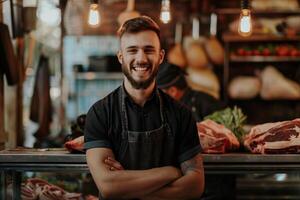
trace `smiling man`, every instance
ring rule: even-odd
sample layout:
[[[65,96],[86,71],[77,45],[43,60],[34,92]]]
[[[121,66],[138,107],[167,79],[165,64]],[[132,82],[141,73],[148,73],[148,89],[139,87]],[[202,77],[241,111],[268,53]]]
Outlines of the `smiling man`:
[[[100,193],[100,199],[193,199],[201,197],[204,187],[204,176],[201,152],[195,121],[189,111],[156,87],[155,79],[158,69],[164,58],[164,51],[161,47],[160,40],[160,30],[157,24],[149,17],[143,16],[126,21],[118,31],[120,42],[120,49],[118,53],[118,58],[124,74],[124,81],[122,85],[106,97],[93,105],[87,115],[85,129],[85,145],[88,165]]]

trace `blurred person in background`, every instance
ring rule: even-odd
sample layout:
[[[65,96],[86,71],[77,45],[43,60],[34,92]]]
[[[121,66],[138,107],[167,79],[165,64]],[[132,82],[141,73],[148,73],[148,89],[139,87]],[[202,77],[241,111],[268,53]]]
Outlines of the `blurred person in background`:
[[[181,68],[173,64],[168,63],[164,63],[159,69],[157,77],[157,86],[169,95],[176,100],[180,102],[192,111],[193,116],[197,122],[203,121],[204,117],[218,110],[225,108],[225,104],[206,93],[194,90],[189,87],[185,78],[188,74]],[[235,177],[231,175],[217,175],[205,174],[205,190],[201,200],[220,200],[235,199]]]
[[[215,111],[223,109],[226,105],[209,94],[203,92],[194,90],[189,87],[186,80],[187,73],[181,68],[176,65],[168,63],[164,63],[159,69],[157,77],[157,86],[173,98],[178,101],[185,105],[192,112],[194,117],[197,122],[202,121],[204,117],[214,112]]]

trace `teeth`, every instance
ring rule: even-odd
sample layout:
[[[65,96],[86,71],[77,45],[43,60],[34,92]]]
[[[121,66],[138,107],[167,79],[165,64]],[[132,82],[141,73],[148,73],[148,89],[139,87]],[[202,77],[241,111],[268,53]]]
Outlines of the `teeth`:
[[[137,67],[133,69],[137,70],[135,71],[146,71],[147,69],[148,68]]]

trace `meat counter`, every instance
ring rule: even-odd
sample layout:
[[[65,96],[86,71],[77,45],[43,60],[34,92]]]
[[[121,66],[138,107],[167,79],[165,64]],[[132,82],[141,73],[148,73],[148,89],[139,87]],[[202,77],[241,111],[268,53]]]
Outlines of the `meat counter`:
[[[72,154],[63,149],[15,149],[13,150],[6,150],[0,151],[0,166],[1,176],[0,189],[1,199],[7,199],[7,180],[11,177],[12,187],[12,199],[19,199],[20,195],[21,175],[25,171],[42,172],[88,172],[88,168],[86,162],[85,154]],[[228,154],[203,154],[205,173],[208,174],[233,174],[274,173],[285,172],[287,173],[300,171],[300,162],[299,155],[295,154],[264,155],[244,153],[232,153]]]

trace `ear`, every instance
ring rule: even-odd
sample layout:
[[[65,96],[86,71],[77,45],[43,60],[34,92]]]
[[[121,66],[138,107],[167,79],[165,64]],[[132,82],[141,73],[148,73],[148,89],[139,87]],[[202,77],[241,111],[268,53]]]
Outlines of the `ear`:
[[[165,54],[165,50],[163,49],[161,49],[159,53],[160,61],[159,59],[159,64],[161,64],[163,62]]]
[[[118,60],[120,64],[122,64],[123,56],[121,51],[120,49],[117,53]]]

